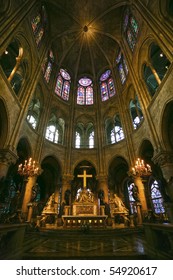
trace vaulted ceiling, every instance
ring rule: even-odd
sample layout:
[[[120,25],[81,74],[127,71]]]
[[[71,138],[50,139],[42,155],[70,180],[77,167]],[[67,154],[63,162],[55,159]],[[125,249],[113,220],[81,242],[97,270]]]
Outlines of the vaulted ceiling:
[[[129,0],[124,1],[120,0],[111,0],[107,1],[103,0],[46,0],[45,2],[47,9],[50,26],[50,36],[52,40],[52,46],[55,53],[56,50],[56,59],[58,66],[68,70],[73,80],[83,76],[87,75],[95,79],[100,74],[107,68],[110,68],[115,58],[121,36],[122,18],[124,9]]]

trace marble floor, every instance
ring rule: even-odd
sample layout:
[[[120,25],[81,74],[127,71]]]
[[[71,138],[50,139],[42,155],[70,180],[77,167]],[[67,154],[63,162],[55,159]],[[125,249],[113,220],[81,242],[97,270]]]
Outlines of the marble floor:
[[[146,247],[144,236],[142,231],[138,230],[124,230],[119,229],[117,230],[97,230],[86,232],[82,232],[78,230],[51,230],[39,232],[28,232],[26,233],[20,259],[27,260],[51,260],[60,259],[64,260],[71,259],[89,260],[96,259],[120,259],[118,260],[148,259],[145,250],[145,245]]]

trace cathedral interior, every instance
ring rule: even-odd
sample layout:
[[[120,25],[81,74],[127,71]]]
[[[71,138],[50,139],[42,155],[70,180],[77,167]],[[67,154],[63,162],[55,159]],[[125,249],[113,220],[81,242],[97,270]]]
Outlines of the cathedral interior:
[[[101,0],[2,0],[0,12],[0,180],[0,258],[4,260],[17,259],[173,259],[173,93],[173,0],[111,0],[107,1]]]

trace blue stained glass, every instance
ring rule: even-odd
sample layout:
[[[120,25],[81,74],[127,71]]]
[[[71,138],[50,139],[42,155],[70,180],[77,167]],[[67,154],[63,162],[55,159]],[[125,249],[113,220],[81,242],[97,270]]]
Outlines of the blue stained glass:
[[[130,47],[133,52],[136,42],[134,39],[133,34],[132,34],[130,29],[128,29],[127,32],[127,40]]]
[[[110,96],[111,97],[115,95],[115,91],[113,79],[111,77],[108,81],[109,97]]]
[[[138,31],[139,30],[137,21],[136,20],[132,15],[130,18],[130,22],[136,37],[137,37]]]
[[[65,81],[64,84],[63,90],[62,97],[64,100],[68,100],[69,99],[70,85],[69,81]]]
[[[123,28],[128,44],[132,51],[133,51],[136,44],[139,28],[138,22],[136,21],[135,17],[131,14],[129,9],[127,9],[124,19],[123,24]]]
[[[60,96],[61,96],[61,93],[63,84],[63,80],[61,76],[62,75],[58,75],[58,76],[55,88],[55,93]]]
[[[59,96],[64,100],[68,101],[69,100],[70,86],[70,81],[71,79],[69,74],[64,69],[60,69],[60,72],[58,76],[57,81],[55,88],[55,93]]]
[[[37,34],[36,33],[35,39],[37,46],[38,46],[41,41],[42,38],[44,33],[44,28],[42,27]]]
[[[120,63],[118,67],[121,81],[121,82],[123,85],[126,80],[126,77],[123,67],[124,66]]]
[[[32,19],[31,24],[32,28],[35,38],[36,43],[39,48],[39,46],[41,41],[46,29],[45,30],[47,23],[47,15],[46,10],[44,6],[42,6],[41,11]]]
[[[92,105],[93,103],[93,88],[90,86],[89,85],[86,89],[86,105]]]
[[[84,87],[80,86],[79,88],[78,86],[77,97],[77,104],[82,105],[84,105],[85,99],[85,95],[84,97],[85,92]]]
[[[154,208],[155,213],[159,214],[160,213],[164,213],[165,211],[164,207],[163,206],[163,200],[159,187],[158,182],[155,180],[152,185],[151,188],[151,196]]]
[[[69,74],[67,73],[68,72],[63,69],[60,69],[60,72],[62,76],[65,80],[71,80],[71,78]]]
[[[37,15],[38,16],[36,16],[32,19],[31,24],[34,34],[36,33],[39,27],[41,20],[41,16],[39,12]]]
[[[120,50],[116,59],[116,63],[118,64],[121,60],[122,59],[122,55],[121,50]]]
[[[102,74],[100,78],[100,81],[104,81],[108,79],[111,73],[111,72],[112,71],[108,70]]]
[[[88,78],[82,78],[79,80],[79,84],[86,87],[87,86],[91,85],[92,84],[92,80]]]
[[[128,68],[125,60],[123,56],[123,60],[122,58],[123,62],[123,65],[126,73],[126,77],[128,73]]]
[[[52,71],[52,63],[50,62],[49,61],[45,72],[44,77],[47,83],[49,82],[51,73]]]
[[[101,81],[100,85],[101,97],[102,101],[104,101],[108,99],[114,95],[115,95],[115,89],[113,79],[111,76],[111,72],[110,70],[106,70],[100,77],[100,83]]]
[[[106,101],[109,97],[108,94],[108,90],[107,83],[106,82],[102,82],[101,85],[101,95],[102,101]]]

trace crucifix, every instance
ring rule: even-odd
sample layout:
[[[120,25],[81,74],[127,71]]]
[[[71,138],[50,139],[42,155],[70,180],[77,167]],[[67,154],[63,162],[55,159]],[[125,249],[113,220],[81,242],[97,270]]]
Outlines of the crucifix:
[[[77,177],[83,178],[83,187],[85,190],[86,186],[86,179],[90,177],[91,179],[92,175],[90,174],[88,174],[87,176],[86,171],[85,169],[83,172],[83,175],[77,175]]]

